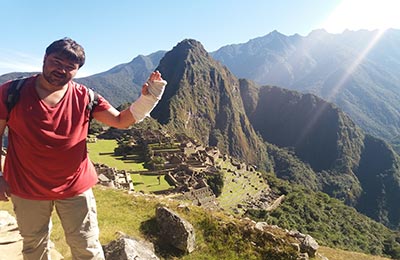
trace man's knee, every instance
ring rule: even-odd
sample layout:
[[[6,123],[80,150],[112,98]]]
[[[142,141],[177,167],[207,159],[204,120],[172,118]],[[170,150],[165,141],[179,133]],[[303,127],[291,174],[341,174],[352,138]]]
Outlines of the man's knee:
[[[104,256],[101,244],[99,240],[99,234],[98,229],[93,229],[88,231],[82,232],[76,232],[72,234],[66,234],[66,240],[71,249],[72,254],[74,258],[79,259],[104,259]]]

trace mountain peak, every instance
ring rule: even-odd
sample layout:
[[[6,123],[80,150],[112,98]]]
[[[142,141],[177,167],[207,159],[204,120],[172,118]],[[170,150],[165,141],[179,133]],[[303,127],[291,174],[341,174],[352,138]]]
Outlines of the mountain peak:
[[[316,30],[312,30],[308,35],[308,37],[315,37],[315,36],[319,37],[329,35],[329,33],[324,29],[314,29]]]
[[[287,36],[283,34],[276,30],[274,30],[267,35],[272,36]]]
[[[197,56],[208,56],[208,53],[200,42],[196,40],[192,39],[185,39],[178,43],[171,51],[171,53],[175,53],[175,55],[177,55],[181,57],[184,56],[189,56],[189,54],[191,54]]]
[[[176,45],[176,48],[192,49],[193,48],[200,48],[204,49],[203,45],[198,41],[194,39],[184,39]]]

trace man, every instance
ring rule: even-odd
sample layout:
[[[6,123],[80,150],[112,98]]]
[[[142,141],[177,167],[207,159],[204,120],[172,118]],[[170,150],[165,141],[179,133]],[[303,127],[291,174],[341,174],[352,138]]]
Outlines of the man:
[[[54,207],[60,218],[73,259],[105,259],[99,239],[99,230],[97,220],[96,205],[91,187],[97,183],[97,174],[87,155],[86,136],[88,130],[90,113],[86,108],[90,100],[87,88],[72,81],[85,61],[85,50],[72,39],[65,38],[54,42],[47,47],[44,59],[42,73],[28,78],[21,89],[19,100],[8,115],[6,105],[8,82],[0,86],[0,142],[7,124],[9,131],[9,141],[4,168],[4,175],[0,171],[0,200],[6,201],[11,198],[20,232],[23,239],[23,247],[22,251],[24,258],[30,260],[49,259],[49,240],[51,225],[51,214]],[[125,128],[144,119],[149,114],[163,94],[166,83],[162,78],[160,73],[157,71],[152,73],[142,89],[142,95],[126,110],[119,112],[100,96],[92,114],[95,119],[115,128]]]

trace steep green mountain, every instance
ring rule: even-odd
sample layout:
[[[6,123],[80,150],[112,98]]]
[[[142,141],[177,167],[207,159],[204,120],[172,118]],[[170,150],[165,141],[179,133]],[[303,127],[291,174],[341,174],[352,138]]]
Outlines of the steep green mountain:
[[[315,30],[305,37],[299,35],[287,36],[275,31],[265,36],[250,40],[246,43],[226,46],[210,54],[216,59],[220,61],[230,69],[237,77],[251,79],[261,85],[275,85],[308,93],[312,93],[334,103],[348,114],[363,129],[370,134],[384,139],[399,147],[397,138],[400,133],[400,75],[400,51],[398,47],[400,43],[400,30],[390,29],[382,34],[378,31],[346,31],[341,34],[330,34],[322,30]]]
[[[399,230],[400,228],[400,207],[398,206],[400,199],[400,158],[387,143],[370,135],[366,135],[364,142],[364,147],[358,169],[356,174],[363,188],[362,196],[358,199],[357,209],[376,220]]]
[[[380,139],[367,135],[339,108],[311,94],[302,94],[298,92],[270,86],[257,87],[254,83],[243,80],[241,91],[249,119],[255,129],[266,141],[279,147],[286,147],[290,152],[285,152],[271,145],[268,150],[274,160],[277,176],[294,182],[303,184],[312,190],[319,189],[335,197],[345,200],[347,204],[353,205],[361,212],[393,228],[399,228],[400,209],[396,206],[400,198],[400,164],[399,157],[388,144]],[[308,164],[312,168],[299,164],[297,158]]]
[[[240,94],[240,81],[230,73],[227,69],[217,62],[208,54],[200,43],[194,40],[184,40],[164,55],[157,68],[168,82],[164,96],[151,115],[161,123],[167,125],[175,131],[181,131],[200,140],[206,145],[217,146],[222,151],[250,163],[259,165],[265,168],[269,168],[269,163],[265,146],[263,140],[256,134],[247,117]]]

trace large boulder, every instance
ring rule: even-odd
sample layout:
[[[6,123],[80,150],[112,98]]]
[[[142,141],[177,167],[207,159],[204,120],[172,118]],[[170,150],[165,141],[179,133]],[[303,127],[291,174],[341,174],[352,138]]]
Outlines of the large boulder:
[[[147,243],[125,236],[112,241],[108,244],[103,247],[106,260],[159,260],[159,258],[155,255],[153,247]]]
[[[300,242],[300,247],[301,253],[306,253],[311,257],[315,257],[317,253],[319,246],[315,239],[309,235],[303,234],[297,231],[289,231],[289,235],[290,235],[295,238]]]
[[[190,253],[195,250],[195,234],[193,226],[187,221],[182,218],[176,213],[169,209],[165,207],[158,207],[156,210],[156,218],[158,225],[160,229],[160,236],[172,246],[176,248],[185,252]]]

